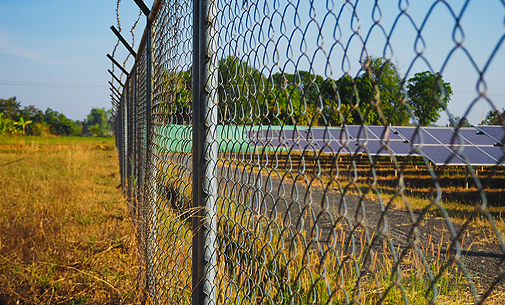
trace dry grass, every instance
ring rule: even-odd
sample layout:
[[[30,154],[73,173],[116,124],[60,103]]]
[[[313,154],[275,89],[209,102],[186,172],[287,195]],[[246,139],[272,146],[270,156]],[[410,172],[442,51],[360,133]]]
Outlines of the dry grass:
[[[367,199],[378,200],[378,195],[386,204],[392,199],[393,206],[400,210],[405,210],[407,205],[415,211],[423,211],[428,217],[441,218],[441,206],[448,212],[450,220],[461,225],[470,218],[472,227],[480,229],[471,231],[479,238],[474,243],[496,245],[497,237],[491,230],[491,223],[476,206],[480,206],[480,202],[475,200],[476,188],[472,184],[467,190],[461,182],[465,179],[464,168],[449,168],[438,172],[443,196],[437,207],[430,198],[434,181],[426,172],[426,165],[412,166],[403,169],[404,174],[410,181],[405,190],[402,198],[393,196],[398,189],[398,178],[391,163],[383,162],[376,165],[377,182],[374,186],[376,192],[371,192],[372,183],[369,179],[370,165],[356,164],[356,180],[351,183],[357,191],[347,190],[346,194],[364,194]],[[427,267],[435,275],[439,274],[440,278],[437,283],[441,294],[436,302],[442,304],[463,304],[474,303],[473,296],[468,289],[468,283],[458,265],[447,260],[449,256],[447,245],[440,240],[433,242],[430,235],[430,240],[419,241],[419,247],[427,259],[426,263],[421,264],[416,251],[410,249],[401,263],[403,292],[398,289],[395,282],[384,300],[386,304],[398,304],[408,300],[412,304],[426,304],[429,298],[424,295],[430,289],[431,283],[427,277]],[[263,254],[258,258],[250,258],[246,261],[266,261],[277,270],[282,268],[283,258],[290,257],[292,266],[297,258],[297,266],[291,270],[289,278],[298,280],[295,287],[305,300],[293,303],[301,304],[310,303],[307,298],[316,295],[324,298],[315,303],[324,303],[328,294],[321,283],[326,281],[327,283],[342,282],[338,275],[334,276],[335,264],[322,272],[320,266],[307,264],[303,259],[314,262],[320,261],[317,253],[312,254],[308,251],[300,251],[305,257],[297,257],[296,253],[288,253],[284,248],[275,253]],[[365,277],[361,288],[363,293],[358,299],[362,304],[375,303],[381,299],[378,295],[393,283],[391,273],[393,266],[391,258],[391,248],[376,251],[372,259],[371,280]],[[321,166],[324,171],[317,173],[310,162],[306,162],[303,174],[309,181],[315,177],[320,178],[325,186],[332,182],[339,182],[345,185],[350,184],[349,160],[343,160],[339,165],[340,175],[335,178],[334,172],[330,172],[331,165]],[[480,178],[486,181],[484,191],[491,198],[500,198],[504,191],[504,186],[495,181],[502,181],[505,176],[502,168],[483,169],[478,168]],[[229,258],[230,253],[226,253],[220,260],[223,278],[247,278],[247,269]],[[269,155],[269,163],[264,166],[274,166],[280,177],[289,170],[299,174],[299,159]],[[498,231],[505,232],[505,223],[501,213],[505,211],[504,206],[499,199],[498,202],[487,201],[491,204],[485,208],[492,215]],[[341,288],[348,291],[354,291],[357,277],[350,265],[346,270],[345,264],[336,264],[344,272],[345,284]],[[496,287],[486,299],[485,304],[503,304],[504,296],[501,285]],[[251,291],[243,292],[245,286],[239,283],[237,295],[240,300],[250,298]],[[478,294],[482,295],[488,283],[481,283],[476,277]],[[267,245],[261,244],[247,253],[261,253],[260,249],[268,249]],[[359,264],[364,259],[360,252],[350,259]],[[232,275],[226,275],[226,261],[235,268]],[[338,292],[332,299],[339,303],[347,302]],[[334,262],[336,257],[325,256],[325,263]],[[234,254],[238,260],[242,259],[246,252]],[[473,243],[466,242],[465,250],[469,251]],[[224,228],[238,226],[233,221]],[[288,303],[292,301],[291,293],[287,293]],[[271,240],[270,245],[284,244]],[[257,269],[249,274],[262,274]],[[259,240],[254,235],[247,240]],[[260,173],[260,169],[252,168],[255,173]],[[249,280],[256,284],[262,280]],[[303,245],[295,248],[307,249]],[[259,267],[268,272],[269,268]],[[233,232],[231,236],[241,235]],[[446,269],[440,267],[447,263]],[[490,233],[482,236],[483,231]],[[380,283],[374,287],[373,282]],[[264,227],[278,227],[270,225]],[[283,276],[276,273],[276,277]],[[325,277],[317,278],[321,274]],[[469,182],[473,181],[470,175]],[[299,284],[305,282],[305,286]]]
[[[0,304],[60,304],[97,304],[138,303],[137,248],[128,213],[121,191],[117,188],[120,183],[117,158],[112,138],[51,138],[0,138],[0,231]],[[235,301],[256,300],[253,291],[241,289],[234,291],[228,283],[243,280],[248,277],[257,277],[258,288],[265,293],[266,289],[261,283],[265,276],[277,270],[277,277],[282,278],[289,273],[291,279],[282,287],[291,289],[295,294],[270,291],[279,303],[304,302],[318,295],[317,303],[346,301],[344,291],[352,292],[357,285],[362,285],[358,296],[349,296],[365,303],[376,303],[386,287],[392,287],[384,301],[391,304],[401,303],[406,299],[415,304],[426,304],[425,293],[430,283],[420,276],[428,266],[420,265],[415,250],[405,257],[401,284],[403,292],[391,280],[391,249],[384,247],[369,255],[372,272],[359,280],[355,268],[369,268],[363,264],[366,256],[360,250],[347,257],[344,252],[327,249],[314,251],[301,243],[298,248],[308,250],[292,253],[284,247],[270,251],[259,239],[252,238],[239,242],[250,246],[258,256],[247,260],[255,263],[240,269],[240,264],[226,265],[231,257],[243,261],[245,253],[237,253],[236,241],[228,239],[222,253],[236,249],[219,258],[220,289],[229,293],[230,299]],[[465,281],[457,270],[448,268],[438,285],[442,291],[438,303],[462,304],[469,302],[472,298],[465,289]],[[178,270],[179,277],[168,280],[167,292],[181,301],[189,300],[190,291],[178,291],[191,270],[190,262],[176,262],[171,270]],[[165,245],[189,258],[188,232],[177,229],[185,226],[175,214],[173,219],[164,219],[163,223],[172,223],[179,235]],[[429,266],[435,274],[440,272],[440,254],[432,249],[440,249],[429,243],[421,246],[426,255],[435,257],[433,266]],[[416,209],[420,209],[430,203],[414,197],[408,201]],[[494,300],[504,300],[500,290],[488,299],[489,304],[495,304]],[[334,249],[343,249],[335,246],[346,238],[342,230],[339,239],[334,241]],[[319,264],[321,253],[325,253],[324,265]],[[455,205],[454,210],[462,205],[457,203],[443,203]],[[285,257],[291,257],[290,264],[286,263]],[[328,290],[337,292],[330,296]],[[273,239],[281,238],[274,234]],[[361,244],[366,240],[359,238]],[[366,248],[362,244],[358,249]]]
[[[137,302],[137,249],[126,205],[121,192],[117,187],[120,183],[117,158],[113,138],[0,138],[0,227],[0,304],[112,304]]]
[[[467,288],[466,280],[456,264],[447,259],[448,249],[442,249],[442,242],[436,246],[431,239],[424,245],[420,244],[418,249],[392,249],[384,241],[381,247],[371,247],[373,236],[367,237],[363,229],[356,235],[357,247],[349,253],[347,233],[342,228],[335,229],[336,233],[330,242],[307,245],[308,237],[304,231],[293,239],[282,236],[277,231],[269,232],[270,239],[267,243],[262,236],[256,236],[256,232],[261,231],[256,227],[271,228],[274,221],[269,223],[265,219],[257,222],[232,226],[223,224],[223,233],[227,227],[234,227],[233,231],[219,234],[221,248],[218,254],[218,279],[219,277],[218,304],[347,304],[353,302],[357,304],[429,304],[432,300],[442,304],[473,304],[473,296]],[[427,276],[428,271],[434,275],[441,275],[434,285]],[[393,256],[393,252],[400,256],[397,269]],[[429,258],[425,263],[421,260],[420,253]],[[432,288],[437,289],[438,298],[434,296]],[[488,300],[492,304],[496,297],[492,295]],[[277,223],[275,227],[283,228],[283,224]]]

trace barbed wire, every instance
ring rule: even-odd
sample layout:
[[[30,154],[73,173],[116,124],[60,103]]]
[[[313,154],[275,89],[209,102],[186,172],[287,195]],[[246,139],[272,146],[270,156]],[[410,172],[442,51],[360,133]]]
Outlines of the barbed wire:
[[[121,0],[117,0],[116,7],[116,14],[117,28],[119,33],[121,33],[121,26],[119,10]],[[120,41],[119,42],[119,38],[114,46],[112,53],[112,58],[115,58],[115,54]],[[114,63],[111,63],[111,71],[114,72],[115,67]],[[122,74],[121,74],[119,79],[121,80]],[[113,79],[112,80],[113,82]]]
[[[142,11],[140,10],[139,9],[139,14],[136,21],[134,23],[130,30],[130,31],[132,38],[132,42],[131,46],[132,48],[134,47],[135,39],[135,30],[140,20],[142,15]],[[131,55],[132,54],[128,53],[123,63],[124,68]]]
[[[139,13],[137,19],[133,24],[129,32],[130,32],[132,39],[131,47],[134,48],[135,46],[135,31],[138,24],[142,16],[142,12],[139,8]],[[117,0],[116,7],[116,12],[117,28],[119,33],[121,33],[120,7],[121,0]],[[118,104],[114,102],[115,98],[114,94],[112,92],[110,95],[113,108],[113,117],[115,117]],[[115,58],[115,54],[120,41],[118,39],[113,49],[112,58]],[[126,65],[131,55],[129,52],[123,62],[123,68],[126,68]],[[119,78],[120,81],[122,81],[123,75],[124,73],[121,72]],[[115,66],[112,62],[112,72],[114,72]],[[114,83],[115,80],[113,76],[110,82]]]

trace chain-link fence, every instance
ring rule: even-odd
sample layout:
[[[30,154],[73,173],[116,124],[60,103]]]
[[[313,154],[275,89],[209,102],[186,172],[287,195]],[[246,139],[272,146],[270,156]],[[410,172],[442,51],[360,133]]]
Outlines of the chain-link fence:
[[[505,66],[504,25],[504,1],[386,1],[232,0],[155,1],[133,67],[125,82],[116,115],[116,133],[123,187],[138,234],[145,293],[149,304],[350,304],[505,303],[504,282],[505,247],[502,236],[505,226],[502,213],[505,209],[505,137],[503,71]]]

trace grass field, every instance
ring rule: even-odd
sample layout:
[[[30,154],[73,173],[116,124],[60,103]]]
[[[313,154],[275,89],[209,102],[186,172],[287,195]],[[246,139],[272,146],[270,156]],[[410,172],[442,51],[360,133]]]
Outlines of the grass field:
[[[121,190],[117,156],[113,138],[47,137],[0,138],[0,304],[139,304],[141,297],[135,293],[143,290],[139,287],[137,249],[135,235]],[[252,237],[245,241],[236,241],[222,234],[223,240],[228,240],[221,251],[231,257],[243,257],[233,246],[237,242],[250,248],[261,254],[247,270],[238,269],[236,264],[227,265],[227,259],[220,257],[220,276],[224,281],[240,279],[249,271],[260,278],[276,264],[293,275],[309,270],[313,275],[320,274],[321,265],[309,264],[302,252],[294,255],[290,266],[284,264],[281,258],[293,254],[282,248],[276,258]],[[425,246],[435,259],[434,271],[443,273],[443,278],[438,283],[442,292],[438,302],[452,304],[464,304],[473,299],[466,289],[466,281],[454,267],[440,272],[439,265],[445,262],[440,257],[441,246],[436,247],[431,240]],[[405,258],[405,264],[418,267],[405,269],[403,276],[404,294],[390,293],[388,299],[394,304],[406,297],[414,304],[426,304],[427,281],[419,281],[419,274],[425,273],[412,251],[412,257]],[[448,181],[440,180],[445,193],[455,190],[444,202],[450,210],[454,221],[462,221],[472,213],[472,206],[460,199],[462,191],[475,192],[475,188],[471,183],[468,189],[458,184],[462,178],[461,172],[447,173]],[[348,265],[335,262],[344,260],[340,252],[324,260],[329,273],[323,277],[335,284],[340,273],[336,272],[338,264],[350,283],[346,283],[351,292],[357,275],[352,272],[354,265],[361,263],[362,253],[358,251]],[[503,189],[492,184],[501,182],[505,176],[501,168],[493,173],[480,170],[479,176],[491,179],[487,191],[497,190],[489,208],[495,216],[499,229],[503,229],[501,196]],[[384,248],[371,258],[374,272],[370,282],[379,282],[381,288],[390,285],[390,271],[392,267],[388,250]],[[422,209],[430,191],[428,186],[421,183],[426,173],[416,172],[416,166],[409,163],[406,173],[414,173],[410,181],[417,181],[409,200],[415,209]],[[313,286],[313,281],[305,277],[299,282],[291,283],[302,299],[308,299],[316,291],[325,300],[325,285]],[[173,242],[167,237],[163,240],[168,254],[178,246],[177,253],[190,253],[186,232],[178,231],[182,235]],[[378,165],[379,176],[387,178],[379,184],[387,196],[387,186],[395,187],[396,174],[385,166]],[[377,301],[377,290],[374,285],[364,285],[363,303]],[[240,289],[229,293],[234,301],[245,300],[248,291]],[[178,291],[185,279],[180,272],[175,281],[166,291]],[[500,304],[503,296],[501,291],[494,291],[487,304]],[[367,168],[358,164],[359,183],[367,183]],[[344,295],[334,295],[334,301],[344,302]],[[314,256],[309,261],[318,262],[317,254],[306,253]],[[191,291],[184,291],[183,298],[188,299]],[[189,272],[191,266],[177,266]],[[346,233],[340,230],[340,241]],[[241,236],[242,232],[234,232],[233,236]],[[340,168],[346,168],[344,159]]]
[[[0,260],[0,304],[128,304],[137,303],[139,297],[134,293],[138,290],[137,247],[128,212],[120,188],[120,179],[117,156],[114,146],[114,138],[72,137],[13,137],[0,139]]]

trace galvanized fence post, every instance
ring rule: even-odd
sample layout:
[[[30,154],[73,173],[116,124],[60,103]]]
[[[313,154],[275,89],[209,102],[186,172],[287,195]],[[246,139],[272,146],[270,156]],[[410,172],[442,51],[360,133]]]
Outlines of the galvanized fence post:
[[[119,122],[120,126],[119,139],[120,137],[119,144],[120,142],[119,151],[120,164],[121,172],[121,184],[124,195],[125,189],[124,168],[124,156],[126,152],[124,148],[124,114],[123,116],[124,110],[124,99],[120,102],[119,111],[118,111],[120,118]]]
[[[154,272],[155,256],[155,248],[157,224],[156,217],[156,198],[150,193],[154,186],[153,185],[155,179],[152,174],[156,165],[153,161],[154,159],[151,153],[151,148],[153,131],[152,124],[152,68],[153,64],[152,55],[152,22],[149,17],[149,14],[146,14],[147,19],[146,51],[146,111],[146,149],[144,179],[144,204],[148,211],[147,219],[148,223],[146,227],[148,241],[146,249],[148,285],[152,301],[157,305],[157,292],[156,277]]]
[[[217,243],[216,236],[217,223],[216,216],[217,181],[216,176],[217,144],[217,135],[216,131],[217,121],[217,70],[215,62],[215,54],[216,46],[213,40],[215,16],[215,6],[212,0],[195,0],[193,4],[193,121],[193,208],[197,209],[193,220],[193,230],[192,253],[193,260],[192,271],[192,283],[193,287],[192,304],[216,304],[217,290],[215,286],[216,280],[216,266],[217,258],[216,247]]]
[[[137,152],[138,130],[138,114],[137,116],[138,111],[137,90],[137,84],[136,71],[135,73],[135,77],[132,78],[132,93],[131,98],[132,98],[131,102],[133,106],[133,132],[132,137],[133,149],[132,166],[134,167],[133,174],[132,183],[134,186],[134,190],[132,196],[133,196],[132,200],[134,203],[134,214],[136,218],[135,221],[138,221],[138,193],[137,189],[138,181],[138,165],[137,161],[138,159]],[[132,69],[136,70],[136,66]]]

